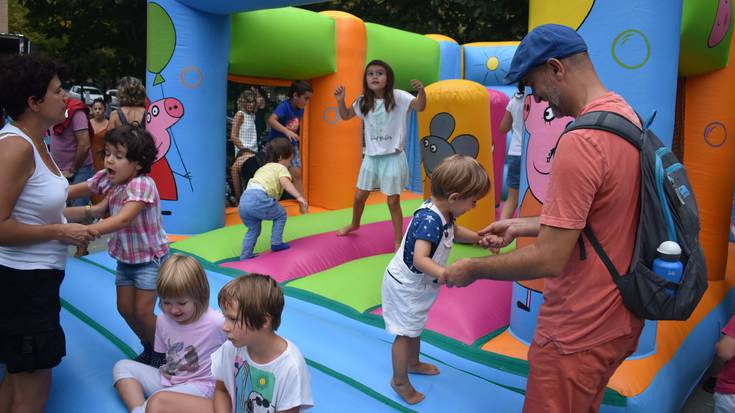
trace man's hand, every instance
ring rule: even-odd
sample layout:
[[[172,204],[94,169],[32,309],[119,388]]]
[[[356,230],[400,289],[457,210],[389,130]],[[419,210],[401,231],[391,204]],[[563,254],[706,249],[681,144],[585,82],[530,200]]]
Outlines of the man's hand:
[[[438,283],[446,285],[449,287],[464,287],[469,285],[475,281],[476,277],[471,272],[470,259],[462,259],[445,268],[447,269],[442,273],[438,279]]]
[[[500,248],[504,247],[510,244],[518,235],[515,225],[515,219],[507,219],[494,222],[482,230],[478,231],[478,234],[483,237],[478,243],[481,246],[490,250],[494,253],[499,253]]]

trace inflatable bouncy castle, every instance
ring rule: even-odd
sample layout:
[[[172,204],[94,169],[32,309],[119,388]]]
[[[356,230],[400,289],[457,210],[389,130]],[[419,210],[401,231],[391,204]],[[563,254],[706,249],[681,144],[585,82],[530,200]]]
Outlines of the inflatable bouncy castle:
[[[416,34],[369,22],[340,11],[316,13],[288,6],[304,2],[251,0],[157,0],[148,2],[147,87],[150,103],[146,125],[161,149],[152,173],[161,193],[166,231],[185,236],[171,245],[175,251],[195,256],[205,266],[213,294],[211,305],[217,309],[216,293],[231,277],[250,272],[270,274],[282,284],[287,297],[280,333],[300,346],[309,366],[316,411],[405,411],[520,412],[529,368],[526,356],[543,296],[543,280],[522,283],[480,281],[465,289],[443,289],[430,314],[421,352],[440,366],[440,376],[415,378],[414,386],[428,396],[420,404],[408,407],[389,386],[391,337],[382,329],[380,284],[393,247],[391,225],[385,205],[368,205],[360,229],[346,237],[336,237],[333,232],[348,221],[361,155],[362,126],[359,120],[338,121],[333,89],[344,83],[349,102],[361,93],[364,64],[377,58],[387,61],[396,72],[396,87],[410,91],[409,79],[419,79],[426,85],[427,109],[409,116],[410,133],[406,146],[412,180],[401,204],[407,221],[429,191],[428,176],[442,158],[458,152],[475,157],[493,177],[493,191],[459,222],[478,230],[494,220],[496,204],[501,200],[506,137],[498,132],[498,123],[516,86],[503,83],[518,42],[484,42],[461,45],[442,34]],[[735,128],[735,115],[727,93],[735,88],[735,63],[731,54],[733,4],[728,0],[530,0],[529,29],[545,23],[561,23],[576,29],[589,45],[589,53],[605,86],[625,97],[661,139],[681,156],[691,178],[701,213],[702,239],[711,283],[698,308],[687,321],[647,321],[637,352],[624,362],[609,382],[601,412],[677,412],[711,363],[720,328],[733,312],[735,263],[728,240],[735,176],[735,149],[727,134]],[[295,79],[310,79],[315,94],[307,107],[302,128],[305,191],[310,204],[321,212],[289,217],[284,236],[292,248],[275,253],[267,251],[271,241],[263,234],[256,247],[259,257],[238,261],[244,225],[225,225],[224,191],[226,82],[285,86]],[[62,289],[62,323],[67,335],[67,356],[55,371],[48,411],[126,411],[109,382],[111,366],[119,359],[136,355],[141,345],[115,310],[114,261],[103,251],[69,261]],[[555,118],[546,104],[526,99],[519,215],[538,215],[545,198],[554,147],[569,118]],[[489,254],[480,248],[456,244],[449,260]],[[510,249],[531,243],[533,239],[519,239]],[[262,234],[271,233],[266,221]]]

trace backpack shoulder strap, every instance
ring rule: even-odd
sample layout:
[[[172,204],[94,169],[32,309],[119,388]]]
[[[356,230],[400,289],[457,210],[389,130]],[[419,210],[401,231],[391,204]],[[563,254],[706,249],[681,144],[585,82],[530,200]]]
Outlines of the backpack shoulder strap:
[[[643,131],[636,125],[623,116],[613,112],[605,111],[593,111],[586,113],[579,117],[566,128],[563,133],[565,134],[571,131],[581,129],[592,129],[606,131],[617,135],[623,138],[640,150],[642,144],[641,135]]]
[[[584,235],[586,235],[592,246],[613,278],[615,282],[620,275],[609,256],[605,252],[603,247],[597,238],[592,230],[588,224],[583,230]]]
[[[583,129],[591,129],[604,131],[612,133],[624,139],[635,147],[640,150],[642,146],[642,141],[641,137],[643,130],[626,118],[621,115],[614,112],[604,111],[594,111],[586,113],[579,117],[564,130],[563,134],[574,130]],[[621,276],[617,270],[589,225],[582,230],[615,282]],[[643,123],[639,115],[639,120]]]

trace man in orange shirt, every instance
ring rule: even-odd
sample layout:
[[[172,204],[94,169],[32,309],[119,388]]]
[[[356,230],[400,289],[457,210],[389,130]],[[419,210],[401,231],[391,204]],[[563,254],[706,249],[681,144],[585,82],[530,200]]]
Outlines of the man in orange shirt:
[[[626,273],[631,262],[640,207],[640,156],[638,150],[622,138],[608,132],[593,130],[576,130],[562,136],[556,149],[548,192],[540,217],[500,220],[481,231],[485,236],[482,245],[496,250],[520,236],[538,236],[533,244],[502,255],[460,260],[448,268],[439,280],[449,286],[465,286],[481,278],[518,281],[545,277],[544,302],[540,310],[535,336],[528,353],[529,371],[524,412],[593,412],[599,409],[608,381],[621,362],[635,350],[644,322],[626,308],[610,274],[582,232],[584,226],[591,226],[620,273]],[[633,110],[619,95],[607,90],[600,81],[588,55],[586,43],[574,30],[564,26],[550,24],[537,27],[525,37],[516,51],[506,80],[513,82],[523,79],[533,90],[534,99],[548,101],[555,117],[569,116],[577,117],[586,112],[604,110],[618,113],[641,126]]]

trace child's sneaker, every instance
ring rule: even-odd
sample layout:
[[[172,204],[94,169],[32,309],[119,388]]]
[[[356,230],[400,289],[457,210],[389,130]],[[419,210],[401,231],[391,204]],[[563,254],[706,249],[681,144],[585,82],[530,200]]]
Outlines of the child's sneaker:
[[[161,353],[153,351],[151,354],[150,361],[148,364],[153,367],[158,368],[163,365],[166,364],[166,357],[165,353]]]
[[[258,254],[254,253],[252,253],[248,256],[240,256],[240,260],[243,260],[250,259],[254,258],[258,256]]]
[[[275,252],[278,251],[284,250],[290,248],[290,246],[289,244],[284,242],[285,243],[276,244],[272,244],[271,246],[271,250]]]
[[[153,353],[153,349],[151,345],[146,343],[143,343],[143,351],[137,356],[133,359],[134,361],[148,365],[150,365],[151,359]]]

